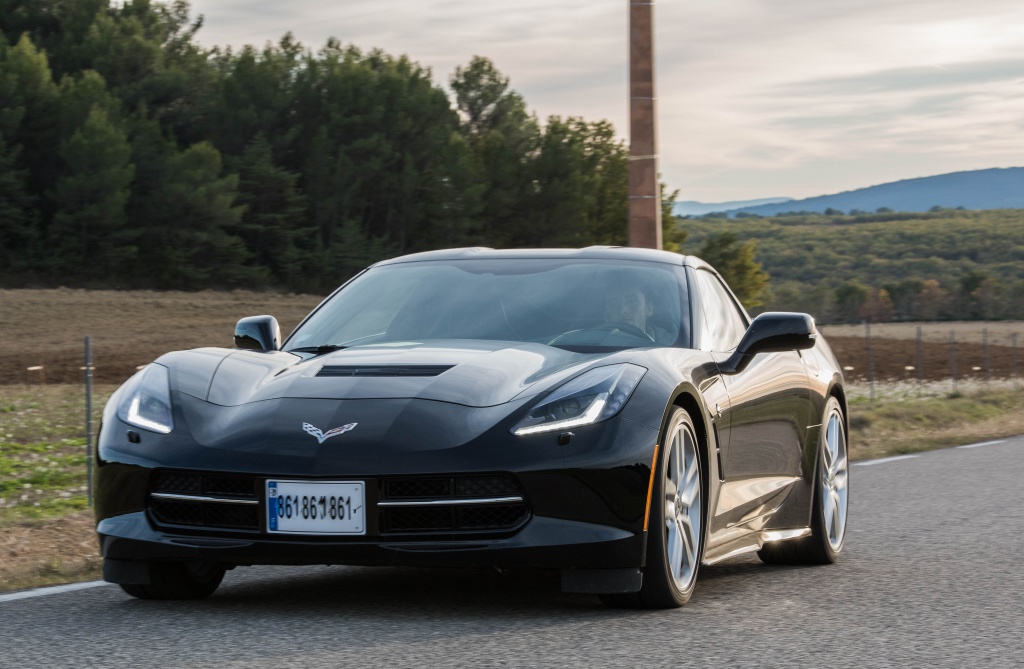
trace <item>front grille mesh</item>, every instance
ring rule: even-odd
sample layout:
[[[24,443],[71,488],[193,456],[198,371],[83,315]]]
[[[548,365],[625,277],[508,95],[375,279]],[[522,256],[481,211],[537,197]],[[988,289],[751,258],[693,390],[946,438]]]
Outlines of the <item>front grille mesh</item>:
[[[523,496],[516,478],[505,475],[487,475],[483,476],[411,477],[384,479],[381,485],[381,500],[396,502],[436,502],[430,505],[386,506],[380,508],[380,527],[383,534],[387,533],[508,531],[516,529],[529,517],[529,506],[522,500],[466,504],[461,501]]]
[[[452,480],[444,478],[410,478],[408,479],[389,479],[384,482],[384,499],[406,499],[451,497]]]
[[[529,512],[525,502],[466,506],[397,507],[384,509],[381,514],[383,532],[448,532],[513,529],[522,523],[528,516]]]
[[[196,527],[256,530],[260,528],[261,506],[257,504],[243,505],[227,502],[173,500],[150,496],[150,510],[157,523],[167,525],[180,525]],[[258,480],[254,477],[170,471],[158,471],[152,477],[151,492],[220,497],[236,500],[258,500],[257,491]]]
[[[490,477],[466,477],[456,479],[458,497],[485,497],[511,495],[519,493],[519,487],[514,478],[506,476],[494,476]]]

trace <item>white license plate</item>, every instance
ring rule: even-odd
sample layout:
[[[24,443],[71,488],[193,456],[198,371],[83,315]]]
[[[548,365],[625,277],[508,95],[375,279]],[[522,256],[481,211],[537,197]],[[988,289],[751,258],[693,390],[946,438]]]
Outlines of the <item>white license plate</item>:
[[[271,533],[319,534],[338,535],[365,535],[365,499],[363,482],[320,482],[268,480],[266,484],[266,495],[268,515],[267,530]]]

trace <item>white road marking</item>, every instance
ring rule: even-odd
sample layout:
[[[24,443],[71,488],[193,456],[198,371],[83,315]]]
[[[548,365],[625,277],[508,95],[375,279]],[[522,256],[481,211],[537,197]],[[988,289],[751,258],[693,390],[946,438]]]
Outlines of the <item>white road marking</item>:
[[[40,588],[24,591],[5,594],[0,594],[0,603],[43,596],[51,595],[109,585],[106,581],[89,581],[91,582],[76,583]]]
[[[1005,443],[1005,440],[996,440],[992,441],[984,442],[979,443],[964,445],[956,447],[956,448],[963,449],[976,448]]]
[[[916,454],[910,454],[906,455],[902,455],[866,461],[854,462],[853,465],[858,466],[867,466],[902,460],[920,457]]]

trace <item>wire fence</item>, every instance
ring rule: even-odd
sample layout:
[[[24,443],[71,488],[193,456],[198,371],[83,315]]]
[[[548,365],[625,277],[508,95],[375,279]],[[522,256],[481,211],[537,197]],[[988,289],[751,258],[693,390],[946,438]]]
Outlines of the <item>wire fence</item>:
[[[876,399],[878,382],[901,382],[901,387],[916,386],[918,395],[933,394],[940,386],[945,393],[956,393],[968,389],[996,386],[1019,389],[1021,366],[1018,332],[1008,331],[1004,326],[996,336],[987,328],[971,330],[951,328],[945,334],[944,341],[936,341],[936,323],[929,326],[930,332],[926,334],[921,325],[910,325],[902,337],[893,337],[893,329],[888,329],[886,338],[875,336],[871,323],[864,321],[862,337],[858,338],[847,336],[828,337],[849,381],[864,386],[870,399]]]

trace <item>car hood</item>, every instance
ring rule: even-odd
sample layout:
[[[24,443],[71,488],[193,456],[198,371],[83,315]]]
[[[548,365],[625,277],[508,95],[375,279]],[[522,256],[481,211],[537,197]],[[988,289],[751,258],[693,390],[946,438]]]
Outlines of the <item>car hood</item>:
[[[516,342],[448,340],[354,347],[319,356],[213,348],[168,353],[156,361],[170,369],[173,389],[221,406],[234,406],[271,399],[425,399],[476,407],[494,406],[537,393],[572,376],[608,354],[579,354],[540,344]]]

